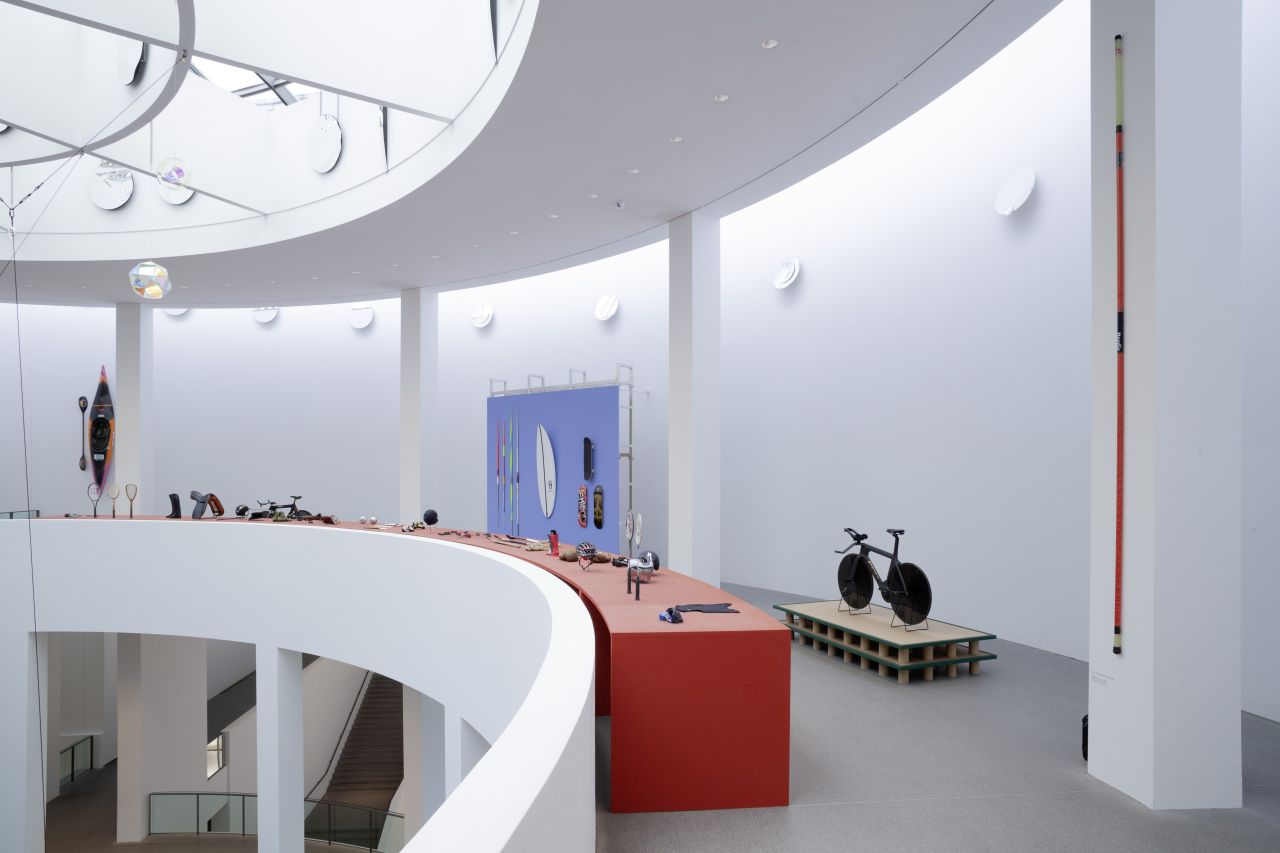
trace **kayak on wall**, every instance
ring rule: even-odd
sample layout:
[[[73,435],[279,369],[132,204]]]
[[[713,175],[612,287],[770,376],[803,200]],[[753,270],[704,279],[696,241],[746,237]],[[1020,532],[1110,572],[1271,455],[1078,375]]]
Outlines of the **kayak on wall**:
[[[109,388],[105,366],[101,366],[99,382],[90,411],[88,426],[88,440],[94,480],[100,490],[105,487],[113,454],[114,436],[114,410]]]

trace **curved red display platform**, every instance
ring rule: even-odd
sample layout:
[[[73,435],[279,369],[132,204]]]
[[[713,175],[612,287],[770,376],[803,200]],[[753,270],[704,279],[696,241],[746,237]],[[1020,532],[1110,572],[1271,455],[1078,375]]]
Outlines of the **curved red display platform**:
[[[626,571],[603,562],[581,571],[577,563],[495,542],[484,534],[425,529],[410,533],[348,522],[337,525],[345,529],[448,541],[516,556],[557,576],[576,590],[591,616],[596,636],[596,715],[610,717],[610,774],[611,810],[619,813],[782,806],[789,805],[790,632],[780,621],[727,592],[665,567],[642,586],[640,602],[626,591]],[[741,612],[734,614],[685,613],[679,625],[660,621],[657,614],[676,604],[726,602]],[[205,523],[267,524],[273,522],[210,518]]]

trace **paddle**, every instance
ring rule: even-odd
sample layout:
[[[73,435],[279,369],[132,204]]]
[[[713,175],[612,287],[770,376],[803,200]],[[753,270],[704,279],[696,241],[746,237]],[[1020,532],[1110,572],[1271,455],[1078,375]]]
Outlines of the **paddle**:
[[[78,405],[82,415],[82,428],[80,432],[82,440],[82,453],[79,462],[79,467],[82,471],[86,470],[87,464],[85,449],[85,438],[87,426],[85,419],[85,414],[88,407],[88,401],[86,397],[82,396],[78,398]]]

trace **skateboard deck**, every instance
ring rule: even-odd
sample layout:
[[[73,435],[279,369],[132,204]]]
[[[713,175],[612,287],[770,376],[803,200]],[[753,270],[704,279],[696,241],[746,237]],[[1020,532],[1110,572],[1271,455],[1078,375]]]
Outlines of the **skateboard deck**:
[[[602,486],[596,485],[594,492],[594,525],[596,529],[603,529],[604,523],[604,491]]]
[[[578,522],[580,527],[585,528],[588,526],[587,499],[588,493],[587,486],[584,484],[579,486],[578,495]]]

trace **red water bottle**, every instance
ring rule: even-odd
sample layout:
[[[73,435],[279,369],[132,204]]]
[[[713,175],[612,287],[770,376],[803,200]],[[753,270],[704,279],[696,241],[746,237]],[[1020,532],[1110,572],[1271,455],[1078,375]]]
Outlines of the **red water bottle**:
[[[549,551],[551,556],[559,556],[559,540],[557,531],[553,529],[549,534]]]

